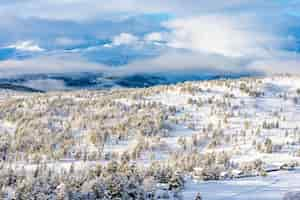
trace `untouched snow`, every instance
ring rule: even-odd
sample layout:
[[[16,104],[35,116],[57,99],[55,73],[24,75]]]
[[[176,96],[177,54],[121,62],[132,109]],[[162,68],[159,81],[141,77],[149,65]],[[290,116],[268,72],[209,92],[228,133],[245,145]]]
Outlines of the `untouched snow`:
[[[225,181],[219,181],[197,182],[190,180],[187,181],[186,187],[183,193],[183,197],[188,200],[194,198],[199,191],[204,200],[283,200],[284,195],[289,192],[293,192],[300,191],[300,169],[293,171],[284,171],[271,173],[266,177],[260,177],[244,178]]]

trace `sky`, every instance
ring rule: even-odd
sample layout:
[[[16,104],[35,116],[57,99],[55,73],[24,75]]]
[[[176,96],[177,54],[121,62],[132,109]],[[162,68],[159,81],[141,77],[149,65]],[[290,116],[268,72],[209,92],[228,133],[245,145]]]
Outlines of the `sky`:
[[[163,73],[167,72],[192,73],[210,72],[215,73],[244,73],[248,72],[271,73],[300,73],[300,0],[204,0],[112,0],[108,1],[100,0],[1,0],[0,9],[0,77],[19,74],[80,72],[99,72],[119,74],[144,73]]]

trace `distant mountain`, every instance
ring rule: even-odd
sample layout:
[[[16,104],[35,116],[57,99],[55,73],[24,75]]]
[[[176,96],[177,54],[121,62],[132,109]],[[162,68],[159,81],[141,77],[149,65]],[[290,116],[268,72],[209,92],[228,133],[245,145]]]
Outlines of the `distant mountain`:
[[[161,74],[136,74],[120,76],[107,75],[102,73],[94,73],[86,72],[84,73],[78,73],[56,74],[33,74],[21,75],[13,77],[0,79],[0,88],[11,89],[19,91],[36,92],[41,92],[49,90],[52,90],[48,88],[56,88],[53,90],[64,90],[87,89],[107,89],[116,87],[133,88],[138,88],[149,87],[162,84],[172,84],[180,82],[199,80],[210,80],[226,78],[238,78],[246,76],[251,76],[251,74],[234,74],[230,75],[226,74],[210,74],[206,73],[192,74],[160,73]],[[45,85],[41,85],[44,79],[47,84],[54,84],[58,82],[63,86],[58,88]]]
[[[5,83],[0,83],[0,89],[4,89],[16,91],[23,92],[31,92],[44,93],[44,91],[28,87],[23,86],[21,85],[17,85]]]

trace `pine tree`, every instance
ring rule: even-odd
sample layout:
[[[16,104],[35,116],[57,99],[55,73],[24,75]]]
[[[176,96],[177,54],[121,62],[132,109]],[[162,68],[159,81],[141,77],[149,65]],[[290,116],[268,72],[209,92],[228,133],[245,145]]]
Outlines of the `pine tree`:
[[[272,140],[268,138],[265,140],[264,146],[265,144],[265,152],[268,153],[272,153],[273,151],[273,149]]]
[[[23,180],[22,182],[17,185],[16,190],[16,195],[15,195],[17,200],[27,200],[32,198],[31,189],[31,183],[27,180]]]
[[[169,181],[169,189],[172,190],[178,190],[182,188],[184,184],[184,182],[183,178],[179,175],[177,175],[173,174]]]
[[[112,175],[111,176],[110,175],[106,181],[106,192],[105,196],[107,199],[116,200],[122,199],[123,191],[121,179],[116,176]]]
[[[200,194],[201,193],[197,193],[195,200],[202,200],[202,198]]]
[[[64,183],[62,183],[58,185],[56,189],[57,200],[68,200],[69,198],[68,199],[68,194],[66,186]]]

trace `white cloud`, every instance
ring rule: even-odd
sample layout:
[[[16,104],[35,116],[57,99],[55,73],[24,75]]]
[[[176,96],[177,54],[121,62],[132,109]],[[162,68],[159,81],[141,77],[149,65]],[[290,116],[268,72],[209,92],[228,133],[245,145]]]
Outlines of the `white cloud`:
[[[279,49],[286,42],[281,38],[263,29],[263,24],[258,23],[250,17],[246,16],[209,15],[207,16],[202,16],[185,19],[179,19],[168,22],[166,26],[172,30],[168,40],[168,45],[174,48],[180,48],[207,53],[218,54],[230,57],[257,57],[268,56],[275,50]]]
[[[63,54],[61,55],[48,55],[36,57],[24,60],[16,60],[12,59],[8,60],[0,61],[0,77],[4,77],[21,74],[32,73],[32,74],[37,73],[54,73],[75,72],[97,72],[101,71],[102,72],[108,71],[111,69],[106,66],[101,64],[91,63],[80,57],[80,55],[76,54],[68,55],[70,54]]]
[[[290,55],[286,55],[286,57],[274,57],[274,58],[258,60],[251,63],[247,66],[247,69],[253,71],[258,71],[263,72],[267,74],[280,74],[284,73],[295,74],[300,74],[300,67],[299,69],[300,63],[300,59],[299,55],[296,55],[292,53]]]
[[[40,52],[44,51],[44,49],[40,48],[39,45],[38,45],[33,41],[20,41],[8,46],[8,48],[15,48],[17,50],[23,51]]]
[[[108,47],[126,45],[130,48],[135,47],[147,48],[147,44],[151,43],[155,44],[161,42],[165,43],[172,49],[153,59],[139,60],[116,69],[112,69],[104,65],[92,63],[80,58],[80,52],[75,56],[63,56],[49,55],[21,61],[9,60],[0,62],[0,71],[33,72],[55,72],[101,70],[111,72],[166,72],[170,70],[179,70],[183,71],[190,70],[232,71],[253,70],[271,72],[274,65],[274,71],[300,71],[297,68],[300,58],[292,58],[282,47],[290,47],[289,43],[295,43],[293,37],[285,38],[279,34],[281,28],[287,28],[291,22],[281,14],[289,7],[289,0],[284,5],[281,1],[243,0],[212,0],[208,1],[200,0],[150,0],[112,0],[104,2],[97,0],[46,0],[42,1],[36,0],[17,1],[11,0],[11,2],[0,6],[0,15],[4,17],[0,26],[9,25],[18,31],[18,26],[14,27],[14,17],[24,19],[29,25],[32,19],[37,23],[50,22],[60,27],[60,31],[49,30],[35,31],[40,29],[40,24],[34,26],[33,34],[39,39],[39,34],[43,34],[46,38],[49,32],[56,36],[63,36],[56,39],[55,43],[59,45],[71,45],[78,44],[80,40],[73,40],[72,36],[84,39],[85,35],[102,35],[97,30],[105,29],[108,35],[117,35],[112,39],[112,43],[104,45]],[[122,26],[112,28],[108,26],[90,28],[82,25],[96,23],[99,18],[106,17],[111,18],[129,15],[129,16],[146,13],[169,13],[173,20],[164,23],[164,33],[157,29],[141,38],[137,37],[144,31],[137,31],[130,33],[131,27],[125,30]],[[13,48],[29,51],[43,51],[38,45],[30,40],[9,46]],[[29,33],[23,23],[18,23],[23,31],[22,39]],[[54,20],[68,20],[75,21],[65,27],[62,23]],[[72,31],[71,38],[65,35],[64,28]],[[80,32],[84,28],[88,29],[87,34]],[[40,21],[30,17],[46,19]],[[134,30],[138,29],[141,27],[133,27]],[[145,24],[145,28],[152,25]],[[121,29],[124,33],[119,35]],[[5,32],[5,27],[0,31]],[[165,28],[169,28],[169,34]],[[143,29],[144,24],[140,23]],[[283,23],[285,19],[287,23]]]
[[[67,37],[60,37],[55,39],[55,44],[62,46],[78,45],[82,44],[85,42],[82,40],[69,38]]]
[[[246,65],[248,62],[242,59],[235,59],[219,55],[206,54],[197,52],[184,51],[180,50],[173,50],[169,52],[166,52],[158,57],[150,59],[143,60],[139,60],[131,63],[125,66],[123,66],[112,72],[122,74],[133,73],[142,73],[179,72],[184,73],[197,72],[201,72],[205,71],[210,72],[237,72],[243,70],[242,66]]]
[[[144,40],[147,42],[160,42],[164,40],[164,38],[163,33],[157,32],[152,32],[154,33],[150,33],[146,35],[145,34]]]
[[[65,84],[64,81],[60,80],[46,79],[40,79],[36,80],[29,80],[21,84],[28,87],[33,88],[44,91],[64,90],[67,89],[68,89]]]
[[[179,50],[171,50],[173,51],[166,52],[155,58],[134,61],[134,62],[116,68],[96,63],[92,63],[80,57],[80,55],[44,56],[23,60],[12,60],[0,61],[0,77],[6,77],[20,74],[33,73],[53,73],[76,72],[101,72],[111,74],[119,75],[141,73],[166,73],[179,72],[180,74],[191,73],[201,75],[201,73],[232,73],[259,72],[271,74],[274,73],[295,73],[300,74],[300,56],[290,53],[282,52],[272,58],[272,57],[253,59],[230,57],[216,54],[212,54],[194,51],[194,52]],[[63,86],[58,83],[57,86]]]
[[[212,0],[208,1],[204,0],[157,0],[112,0],[108,1],[100,0],[88,0],[90,1],[82,0],[29,0],[19,1],[13,0],[9,3],[0,5],[0,12],[4,16],[13,15],[25,18],[35,17],[59,20],[75,20],[77,21],[88,20],[101,17],[113,17],[114,15],[107,16],[108,13],[113,13],[117,15],[121,13],[129,14],[140,13],[172,13],[178,15],[192,15],[201,13],[216,12],[238,9],[242,7],[247,8],[252,8],[263,9],[267,8],[270,10],[282,8],[280,2],[273,1],[251,0],[231,0],[227,1],[221,0]],[[286,4],[291,1],[287,0]]]
[[[112,43],[110,44],[105,44],[104,47],[109,47],[125,45],[135,45],[139,43],[139,38],[136,36],[129,33],[121,33],[121,34],[116,36],[112,39]]]
[[[113,40],[113,45],[118,46],[123,45],[127,45],[136,44],[138,41],[138,37],[135,36],[129,33],[121,33],[120,35],[116,36]]]
[[[243,61],[225,57],[219,55],[201,54],[197,52],[171,51],[172,52],[167,52],[158,57],[150,59],[140,60],[115,68],[101,64],[96,63],[92,63],[80,57],[80,55],[69,55],[69,54],[57,56],[52,55],[46,56],[41,56],[34,58],[23,60],[10,60],[0,61],[0,77],[4,77],[21,74],[32,73],[53,73],[76,72],[100,72],[116,74],[146,73],[150,73],[175,71],[189,72],[193,71],[197,72],[205,70],[212,71],[223,71],[234,72],[240,69],[239,67],[243,65]]]
[[[257,72],[266,74],[287,73],[300,75],[300,56],[292,53],[287,53],[285,52],[280,55],[272,57],[253,59],[229,57],[215,54],[207,54],[199,52],[176,51],[172,51],[153,59],[141,60],[131,63],[116,70],[112,70],[109,72],[118,74],[151,73],[167,73],[178,72],[181,74],[188,74],[192,73],[195,75],[201,75],[201,73],[212,73],[219,74],[225,73],[229,74],[236,73],[250,73]]]

